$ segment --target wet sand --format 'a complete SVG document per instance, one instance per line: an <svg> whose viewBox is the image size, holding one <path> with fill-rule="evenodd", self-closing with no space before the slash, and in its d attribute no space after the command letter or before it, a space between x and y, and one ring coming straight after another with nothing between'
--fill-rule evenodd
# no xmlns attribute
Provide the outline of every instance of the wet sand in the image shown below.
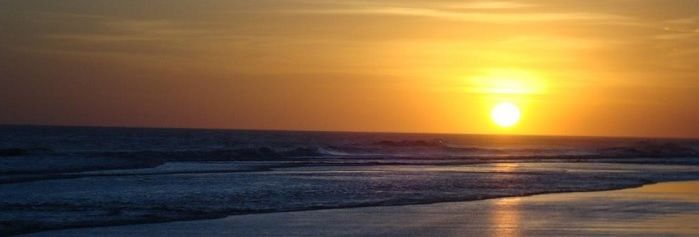
<svg viewBox="0 0 699 237"><path fill-rule="evenodd" d="M612 191L548 194L524 197L503 198L477 201L401 206L353 208L230 216L221 219L77 229L43 232L24 236L160 236L167 237L190 236L403 236L699 236L699 181L686 181L655 184L636 188Z"/></svg>

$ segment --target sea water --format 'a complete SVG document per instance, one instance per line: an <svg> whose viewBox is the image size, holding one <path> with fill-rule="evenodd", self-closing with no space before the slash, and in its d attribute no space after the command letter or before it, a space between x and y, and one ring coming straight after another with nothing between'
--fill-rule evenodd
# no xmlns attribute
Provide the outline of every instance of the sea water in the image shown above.
<svg viewBox="0 0 699 237"><path fill-rule="evenodd" d="M634 187L653 182L699 179L699 141L686 139L570 137L363 133L131 128L53 127L35 126L0 126L0 234L4 235L56 229L211 218L242 214L350 207L399 205L473 200L544 193L604 190Z"/></svg>

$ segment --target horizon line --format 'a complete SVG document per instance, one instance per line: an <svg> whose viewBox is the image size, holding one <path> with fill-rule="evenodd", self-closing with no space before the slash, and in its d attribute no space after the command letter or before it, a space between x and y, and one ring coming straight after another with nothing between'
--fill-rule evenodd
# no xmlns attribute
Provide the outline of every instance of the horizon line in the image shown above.
<svg viewBox="0 0 699 237"><path fill-rule="evenodd" d="M629 139L666 139L689 140L699 140L699 137L662 136L656 136L608 135L584 135L574 134L570 135L550 134L514 134L492 133L486 133L432 132L402 131L369 131L347 130L329 130L297 129L265 128L233 128L211 127L179 127L128 125L86 125L64 124L40 124L18 123L0 123L0 126L15 126L38 127L63 127L86 128L114 128L137 129L164 129L187 130L210 130L233 131L248 131L271 132L305 132L328 133L365 133L388 134L432 135L460 135L483 136L508 136L531 137L553 137L576 138L606 138Z"/></svg>

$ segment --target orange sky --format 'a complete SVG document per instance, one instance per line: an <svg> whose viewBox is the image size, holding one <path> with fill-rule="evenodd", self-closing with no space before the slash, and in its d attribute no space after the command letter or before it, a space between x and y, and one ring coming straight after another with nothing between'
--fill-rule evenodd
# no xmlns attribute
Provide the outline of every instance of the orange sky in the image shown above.
<svg viewBox="0 0 699 237"><path fill-rule="evenodd" d="M478 1L274 1L174 0L134 1L72 0L66 1L12 0L0 2L0 123L133 126L376 131L457 133L505 133L510 134L699 137L699 1L623 0L567 1L556 0ZM514 127L505 129L494 126L489 117L489 109L503 100L514 103L522 109L522 120Z"/></svg>

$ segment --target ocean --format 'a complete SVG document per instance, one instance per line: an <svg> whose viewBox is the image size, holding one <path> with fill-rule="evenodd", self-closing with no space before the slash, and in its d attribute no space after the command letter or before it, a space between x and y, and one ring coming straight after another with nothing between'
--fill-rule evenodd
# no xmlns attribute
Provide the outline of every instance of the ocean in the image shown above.
<svg viewBox="0 0 699 237"><path fill-rule="evenodd" d="M0 126L0 236L56 229L215 218L233 215L318 209L401 205L474 200L549 193L607 190L634 187L657 182L699 179L699 140L683 139L526 136L319 132L183 129L11 126Z"/></svg>

